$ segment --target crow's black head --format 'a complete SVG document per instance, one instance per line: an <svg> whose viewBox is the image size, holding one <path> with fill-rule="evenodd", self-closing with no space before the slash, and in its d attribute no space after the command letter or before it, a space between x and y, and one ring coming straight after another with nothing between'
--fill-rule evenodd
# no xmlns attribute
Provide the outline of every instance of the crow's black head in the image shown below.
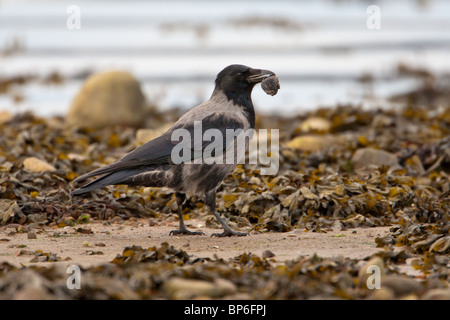
<svg viewBox="0 0 450 320"><path fill-rule="evenodd" d="M261 82L266 78L275 74L271 71L258 69L253 69L247 66L241 65L230 65L221 71L217 76L215 82L215 88L211 98L214 99L214 97L221 93L225 94L228 100L232 101L237 105L242 107L243 111L246 115L252 128L255 126L255 114L251 98L251 93L254 85Z"/></svg>
<svg viewBox="0 0 450 320"><path fill-rule="evenodd" d="M275 75L273 72L268 70L254 69L244 65L230 65L221 71L217 76L215 81L216 89L223 91L229 98L233 99L241 95L250 95L253 88L255 84L259 83L269 76Z"/></svg>

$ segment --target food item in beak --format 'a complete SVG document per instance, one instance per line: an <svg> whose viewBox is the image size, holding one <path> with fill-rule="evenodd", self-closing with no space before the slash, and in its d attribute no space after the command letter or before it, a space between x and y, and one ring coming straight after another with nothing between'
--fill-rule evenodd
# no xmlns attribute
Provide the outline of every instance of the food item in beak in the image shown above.
<svg viewBox="0 0 450 320"><path fill-rule="evenodd" d="M261 86L264 91L268 94L273 96L277 94L278 90L279 88L280 90L280 86L278 78L275 74L274 76L271 76L262 81Z"/></svg>

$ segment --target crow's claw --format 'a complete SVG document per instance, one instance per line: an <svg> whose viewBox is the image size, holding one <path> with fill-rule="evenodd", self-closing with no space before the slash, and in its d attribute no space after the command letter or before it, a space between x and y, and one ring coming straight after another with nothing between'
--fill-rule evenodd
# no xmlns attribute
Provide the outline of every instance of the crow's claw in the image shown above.
<svg viewBox="0 0 450 320"><path fill-rule="evenodd" d="M183 229L177 229L175 230L171 230L169 234L169 236L174 235L181 235L179 234L188 235L204 235L204 233L202 232L190 231L186 229L182 230Z"/></svg>

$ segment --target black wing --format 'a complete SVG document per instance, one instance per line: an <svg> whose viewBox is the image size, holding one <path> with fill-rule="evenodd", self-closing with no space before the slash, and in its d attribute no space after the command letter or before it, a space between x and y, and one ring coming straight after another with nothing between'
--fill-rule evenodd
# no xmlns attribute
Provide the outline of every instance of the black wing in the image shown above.
<svg viewBox="0 0 450 320"><path fill-rule="evenodd" d="M157 164L163 164L170 163L170 157L173 146L170 140L170 135L165 134L152 140L137 148L118 161L106 166L90 172L79 177L73 181L75 183L83 181L91 177L124 170Z"/></svg>
<svg viewBox="0 0 450 320"><path fill-rule="evenodd" d="M235 118L226 113L220 114L215 113L209 115L201 120L202 130L202 136L209 129L216 129L220 131L223 137L222 141L204 141L201 138L201 146L195 146L194 135L196 128L193 121L186 123L178 123L161 136L150 141L137 148L126 155L120 160L104 167L100 168L81 176L74 180L75 183L85 180L91 177L126 170L132 170L141 167L145 167L153 165L169 164L173 163L171 159L173 147L182 142L172 141L172 133L177 129L186 129L190 134L191 139L187 142L191 150L191 161L197 153L194 150L195 147L200 148L203 152L206 147L218 149L223 152L225 151L227 144L231 142L226 140L226 130L231 129L235 130L244 128L243 123Z"/></svg>

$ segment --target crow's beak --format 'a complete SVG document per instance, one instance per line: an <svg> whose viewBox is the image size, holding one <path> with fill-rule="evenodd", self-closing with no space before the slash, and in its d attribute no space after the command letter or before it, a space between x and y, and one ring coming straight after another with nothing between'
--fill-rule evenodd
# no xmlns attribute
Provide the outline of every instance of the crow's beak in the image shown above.
<svg viewBox="0 0 450 320"><path fill-rule="evenodd" d="M275 76L276 74L273 72L269 70L257 69L252 69L251 72L250 76L248 77L248 81L251 83L257 83L261 82L265 79L271 76Z"/></svg>

